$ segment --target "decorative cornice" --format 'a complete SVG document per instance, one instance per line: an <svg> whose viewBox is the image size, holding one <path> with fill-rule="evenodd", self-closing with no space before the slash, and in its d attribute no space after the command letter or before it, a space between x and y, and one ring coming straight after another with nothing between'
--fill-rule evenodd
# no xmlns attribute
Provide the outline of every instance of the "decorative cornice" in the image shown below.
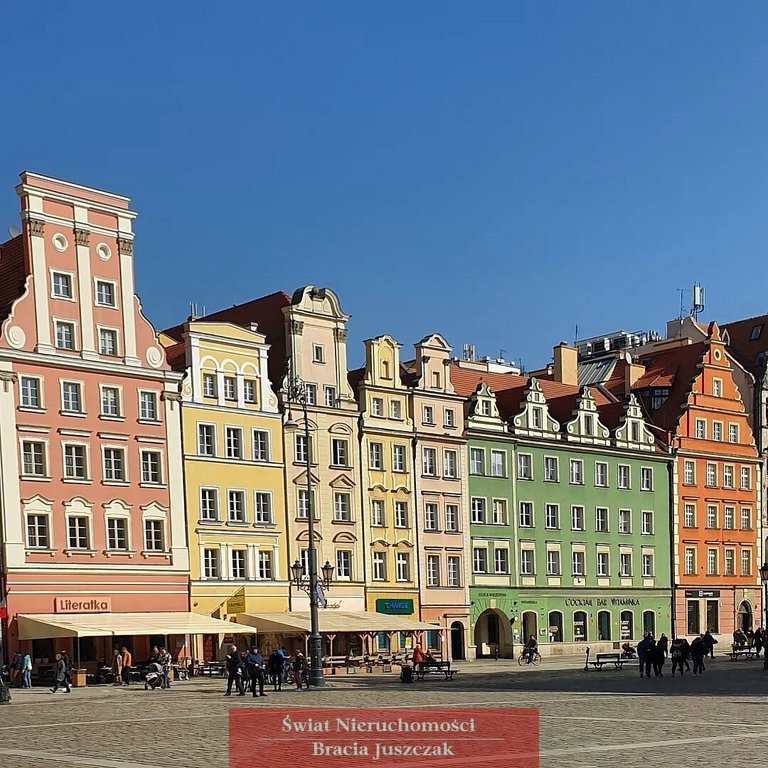
<svg viewBox="0 0 768 768"><path fill-rule="evenodd" d="M345 342L347 339L347 331L342 328L334 328L334 339L337 341L341 341Z"/></svg>
<svg viewBox="0 0 768 768"><path fill-rule="evenodd" d="M73 229L76 246L82 246L87 247L89 243L90 234L91 233L87 230L77 228Z"/></svg>
<svg viewBox="0 0 768 768"><path fill-rule="evenodd" d="M118 251L120 255L133 256L133 241L121 238L117 238Z"/></svg>
<svg viewBox="0 0 768 768"><path fill-rule="evenodd" d="M160 395L161 402L162 401L180 402L182 399L182 395L177 392L167 391L163 391Z"/></svg>
<svg viewBox="0 0 768 768"><path fill-rule="evenodd" d="M43 237L44 233L45 222L41 220L32 218L28 218L28 224L30 233L32 236Z"/></svg>
<svg viewBox="0 0 768 768"><path fill-rule="evenodd" d="M291 320L289 324L289 332L293 335L302 335L303 333L304 322L295 320Z"/></svg>
<svg viewBox="0 0 768 768"><path fill-rule="evenodd" d="M11 387L18 379L17 373L5 371L0 371L0 381L3 385L3 392L9 392Z"/></svg>

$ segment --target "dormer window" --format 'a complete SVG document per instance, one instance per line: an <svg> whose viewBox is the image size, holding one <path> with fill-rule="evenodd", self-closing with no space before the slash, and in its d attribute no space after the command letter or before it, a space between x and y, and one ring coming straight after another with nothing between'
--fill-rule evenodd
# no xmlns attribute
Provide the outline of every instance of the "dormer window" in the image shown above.
<svg viewBox="0 0 768 768"><path fill-rule="evenodd" d="M391 379L390 369L390 365L389 361L384 360L381 364L382 377L385 379Z"/></svg>
<svg viewBox="0 0 768 768"><path fill-rule="evenodd" d="M755 340L759 339L761 334L763 325L762 324L756 325L752 327L750 336L750 340L754 341Z"/></svg>
<svg viewBox="0 0 768 768"><path fill-rule="evenodd" d="M538 407L531 408L531 425L533 428L540 429L542 428L542 409Z"/></svg>
<svg viewBox="0 0 768 768"><path fill-rule="evenodd" d="M441 385L441 379L440 372L433 372L432 377L432 388L436 389L440 389Z"/></svg>
<svg viewBox="0 0 768 768"><path fill-rule="evenodd" d="M481 400L479 404L479 409L480 415L485 416L491 416L491 406L490 401L486 400Z"/></svg>
<svg viewBox="0 0 768 768"><path fill-rule="evenodd" d="M586 436L594 436L594 421L592 415L584 415L584 432Z"/></svg>
<svg viewBox="0 0 768 768"><path fill-rule="evenodd" d="M632 421L630 427L631 441L636 443L640 442L640 427L638 421Z"/></svg>

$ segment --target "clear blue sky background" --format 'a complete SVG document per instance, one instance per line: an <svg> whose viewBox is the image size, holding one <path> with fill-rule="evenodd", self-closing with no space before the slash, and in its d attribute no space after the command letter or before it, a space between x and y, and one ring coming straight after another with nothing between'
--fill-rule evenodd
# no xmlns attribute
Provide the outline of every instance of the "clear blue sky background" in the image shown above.
<svg viewBox="0 0 768 768"><path fill-rule="evenodd" d="M360 339L389 331L407 346L430 331L441 331L455 347L474 342L480 354L506 353L532 367L547 360L556 341L613 330L659 328L680 309L677 289L700 279L709 292L705 316L728 320L764 312L768 189L767 6L765 2L357 2L64 2L4 3L0 13L0 226L18 222L17 173L26 168L129 194L137 211L136 281L148 315L159 328L185 319L192 300L213 310L263 294L312 282L336 289L352 318L350 360L361 361Z"/></svg>

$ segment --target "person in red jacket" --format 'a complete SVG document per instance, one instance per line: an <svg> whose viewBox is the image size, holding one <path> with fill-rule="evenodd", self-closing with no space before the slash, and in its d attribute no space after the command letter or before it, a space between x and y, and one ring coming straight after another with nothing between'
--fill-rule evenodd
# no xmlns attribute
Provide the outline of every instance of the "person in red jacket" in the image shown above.
<svg viewBox="0 0 768 768"><path fill-rule="evenodd" d="M412 656L412 661L414 669L418 669L425 659L425 655L420 645L417 645L414 650Z"/></svg>

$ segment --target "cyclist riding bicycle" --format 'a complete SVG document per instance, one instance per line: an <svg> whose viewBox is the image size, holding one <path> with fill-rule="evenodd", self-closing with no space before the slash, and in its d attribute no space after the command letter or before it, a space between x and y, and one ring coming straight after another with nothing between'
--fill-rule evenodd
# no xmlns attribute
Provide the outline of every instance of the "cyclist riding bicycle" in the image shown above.
<svg viewBox="0 0 768 768"><path fill-rule="evenodd" d="M524 646L523 655L526 660L529 665L537 653L537 641L534 635L532 634Z"/></svg>

